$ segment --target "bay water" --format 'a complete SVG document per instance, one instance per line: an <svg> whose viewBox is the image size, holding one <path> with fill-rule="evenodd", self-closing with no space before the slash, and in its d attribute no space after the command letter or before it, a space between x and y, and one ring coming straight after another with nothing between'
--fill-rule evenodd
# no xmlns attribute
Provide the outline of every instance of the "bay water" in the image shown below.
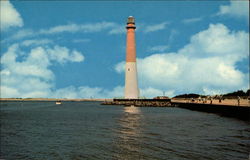
<svg viewBox="0 0 250 160"><path fill-rule="evenodd" d="M55 160L63 159L67 160L90 159L105 159L134 160L138 159L181 160L246 160L249 158L250 146L250 122L227 117L223 117L216 114L195 111L174 107L167 107L163 108L155 107L131 107L100 105L100 102L63 102L62 105L56 105L55 102L1 102L0 115L1 124L0 159L13 160L41 160L50 159Z"/></svg>

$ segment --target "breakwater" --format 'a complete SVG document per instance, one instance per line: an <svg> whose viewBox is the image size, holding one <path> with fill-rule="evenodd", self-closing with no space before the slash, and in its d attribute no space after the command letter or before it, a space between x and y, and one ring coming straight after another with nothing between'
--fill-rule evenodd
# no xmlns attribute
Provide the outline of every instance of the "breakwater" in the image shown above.
<svg viewBox="0 0 250 160"><path fill-rule="evenodd" d="M127 106L148 107L175 107L184 108L192 110L206 112L211 113L215 113L221 115L230 117L234 117L245 120L250 120L250 107L248 106L242 106L217 104L201 103L184 102L176 101L171 101L171 99L114 99L112 100L106 100L101 103L103 105L122 105Z"/></svg>
<svg viewBox="0 0 250 160"><path fill-rule="evenodd" d="M173 106L171 104L171 99L115 99L111 100L102 102L102 105L121 105L130 106L147 107L169 107Z"/></svg>
<svg viewBox="0 0 250 160"><path fill-rule="evenodd" d="M216 113L221 115L230 117L234 117L245 120L250 120L250 107L242 106L223 105L211 104L193 103L191 103L173 102L172 101L172 106L189 109L192 110L205 112L212 113Z"/></svg>

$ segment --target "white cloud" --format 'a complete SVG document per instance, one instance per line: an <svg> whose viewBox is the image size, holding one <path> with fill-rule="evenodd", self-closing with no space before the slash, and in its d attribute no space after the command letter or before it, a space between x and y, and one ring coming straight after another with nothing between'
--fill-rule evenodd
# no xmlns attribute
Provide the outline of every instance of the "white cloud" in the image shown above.
<svg viewBox="0 0 250 160"><path fill-rule="evenodd" d="M219 10L218 15L227 15L235 17L244 17L248 19L249 19L249 1L247 0L241 0L243 1L237 0L231 0L229 5L224 5L220 6L220 12Z"/></svg>
<svg viewBox="0 0 250 160"><path fill-rule="evenodd" d="M126 32L125 25L117 25L113 27L109 32L109 34L113 35L116 34L125 34Z"/></svg>
<svg viewBox="0 0 250 160"><path fill-rule="evenodd" d="M44 29L39 31L39 34L53 34L65 32L73 32L71 33L78 32L90 33L93 32L99 32L103 30L109 29L114 27L116 24L112 22L101 22L97 23L81 24L75 24L61 25L53 27L48 29Z"/></svg>
<svg viewBox="0 0 250 160"><path fill-rule="evenodd" d="M150 87L144 89L140 89L140 97L153 98L153 97L161 95L163 95L163 91L161 91L161 90ZM155 95L155 96L151 96L154 95Z"/></svg>
<svg viewBox="0 0 250 160"><path fill-rule="evenodd" d="M0 92L1 98L46 98L50 97L55 98L104 98L123 97L124 87L118 86L110 90L99 87L79 86L80 87L71 86L63 88L55 89L55 76L50 67L50 66L54 65L54 62L64 63L69 62L80 62L84 60L84 56L78 51L68 49L68 48L56 45L53 47L37 47L33 48L27 53L25 53L26 57L21 57L20 55L21 49L20 44L12 44L8 49L2 56L1 59L2 70L0 71L1 81ZM29 43L33 43L35 41L28 41Z"/></svg>
<svg viewBox="0 0 250 160"><path fill-rule="evenodd" d="M29 55L24 62L17 62L18 52L20 50L19 46L16 44L11 46L10 46L8 50L1 58L1 63L6 69L4 70L8 70L10 72L10 76L6 77L12 77L12 75L23 76L32 76L45 79L46 80L53 79L53 73L49 70L46 68L50 65L49 61L48 56L43 48L40 47L32 50L31 51ZM5 82L5 77L2 77L2 82ZM42 61L40 60L43 59Z"/></svg>
<svg viewBox="0 0 250 160"><path fill-rule="evenodd" d="M80 62L84 60L83 55L78 51L74 50L72 51L65 47L57 46L52 47L54 48L44 47L37 47L30 50L30 52L26 53L26 57L20 57L21 49L19 44L14 44L9 47L6 53L3 54L1 58L1 64L2 68L1 72L1 97L49 97L53 94L52 90L54 86L54 74L49 67L53 65L54 62L64 63L69 62Z"/></svg>
<svg viewBox="0 0 250 160"><path fill-rule="evenodd" d="M19 13L18 12L11 3L7 0L3 1L1 0L0 3L0 20L1 28L3 31L6 30L11 27L22 27L23 25L23 21Z"/></svg>
<svg viewBox="0 0 250 160"><path fill-rule="evenodd" d="M0 87L0 91L1 95L0 93L1 98L7 97L10 98L15 98L20 96L20 94L17 89L8 87L6 86L1 85Z"/></svg>
<svg viewBox="0 0 250 160"><path fill-rule="evenodd" d="M100 94L100 97L109 98L120 98L124 97L124 87L122 86L117 86L111 90L105 90L101 96Z"/></svg>
<svg viewBox="0 0 250 160"><path fill-rule="evenodd" d="M151 47L148 49L150 52L163 52L169 49L169 46L167 45L159 45Z"/></svg>
<svg viewBox="0 0 250 160"><path fill-rule="evenodd" d="M70 60L73 62L80 62L84 60L84 56L79 52L75 50L73 50L72 53L71 57L70 55Z"/></svg>
<svg viewBox="0 0 250 160"><path fill-rule="evenodd" d="M182 22L186 24L193 23L203 20L202 19L201 17L197 17L199 18L194 18L184 19Z"/></svg>
<svg viewBox="0 0 250 160"><path fill-rule="evenodd" d="M179 33L180 32L175 29L172 29L170 33L170 35L168 41L169 44L173 42L175 38Z"/></svg>
<svg viewBox="0 0 250 160"><path fill-rule="evenodd" d="M97 87L96 88L92 88L85 86L78 87L70 86L68 87L56 90L54 93L52 97L59 98L97 98L100 93L102 89Z"/></svg>
<svg viewBox="0 0 250 160"><path fill-rule="evenodd" d="M86 33L91 33L105 31L105 30L110 34L118 34L117 28L119 25L113 22L107 22L103 21L105 22L92 23L80 24L72 24L60 25L56 26L46 29L39 29L41 30L34 31L30 29L23 29L19 31L13 35L9 38L3 41L5 42L7 41L21 39L29 37L35 37L39 35L47 35L65 33L75 33L79 32Z"/></svg>
<svg viewBox="0 0 250 160"><path fill-rule="evenodd" d="M90 42L92 40L88 39L73 39L73 42L76 43L83 43Z"/></svg>
<svg viewBox="0 0 250 160"><path fill-rule="evenodd" d="M124 72L125 68L125 61L123 61L121 62L117 64L116 63L115 70L119 73L120 73Z"/></svg>
<svg viewBox="0 0 250 160"><path fill-rule="evenodd" d="M35 36L37 33L30 29L24 29L20 30L11 36L9 36L11 37L2 41L5 42L11 40L16 40L24 38L29 37Z"/></svg>
<svg viewBox="0 0 250 160"><path fill-rule="evenodd" d="M191 42L183 48L178 51L179 53L184 54L188 54L189 56L200 57L221 57L226 58L229 62L233 61L237 61L242 58L248 56L249 52L249 38L248 36L249 34L243 31L233 32L235 31L230 31L227 27L222 24L209 24L209 29L198 33L195 35L191 37Z"/></svg>
<svg viewBox="0 0 250 160"><path fill-rule="evenodd" d="M167 22L163 22L163 23L152 25L150 25L146 26L144 30L143 30L145 33L158 31L161 30L165 29L167 24L169 24Z"/></svg>
<svg viewBox="0 0 250 160"><path fill-rule="evenodd" d="M29 39L31 40L26 40L21 43L21 45L28 47L27 46L35 45L35 46L47 44L51 44L54 42L52 40L46 39Z"/></svg>
<svg viewBox="0 0 250 160"><path fill-rule="evenodd" d="M158 89L150 87L145 87L147 88L140 88L140 97L145 98L153 98L158 96L162 96L165 95L163 96L174 97L175 95L175 94L174 90L170 90Z"/></svg>
<svg viewBox="0 0 250 160"><path fill-rule="evenodd" d="M137 29L136 27L137 32L144 32L146 33L153 32L165 29L167 24L170 24L167 22L163 22L159 24L150 25L146 25L143 23L136 23L136 25ZM111 29L108 33L112 35L119 34L124 34L126 33L125 24L115 24L115 22Z"/></svg>
<svg viewBox="0 0 250 160"><path fill-rule="evenodd" d="M57 98L95 98L115 98L113 97L119 98L123 97L124 88L120 86L118 86L114 88L111 90L109 90L98 87L81 86L79 87L69 86L69 87L58 89L53 92L52 97Z"/></svg>
<svg viewBox="0 0 250 160"><path fill-rule="evenodd" d="M56 26L46 30L44 29L39 31L41 32L38 33L43 34L52 34L64 32L76 32L80 30L80 26L75 24L67 24L69 25L64 25Z"/></svg>
<svg viewBox="0 0 250 160"><path fill-rule="evenodd" d="M39 36L44 35L44 36L48 35L66 33L94 33L99 32L106 31L106 33L110 35L125 34L126 32L125 24L118 24L114 22L108 22L104 21L102 22L95 23L77 24L72 24L60 25L45 29L42 29L35 31L31 29L24 29L20 30L8 38L2 41L2 42L6 42L14 40L24 39L29 37L30 38ZM168 22L163 22L163 23L152 25L150 25L138 24L137 28L137 32L146 32L144 33L152 32L165 29ZM87 39L77 39L72 41L75 43L82 42L88 42L91 40ZM174 31L171 31L171 35L176 33L173 32L176 30L172 30Z"/></svg>
<svg viewBox="0 0 250 160"><path fill-rule="evenodd" d="M227 27L222 24L211 24L208 29L200 32L192 36L190 42L176 53L153 54L153 55L137 60L140 88L150 88L151 92L157 94L163 91L171 91L171 95L176 94L191 92L201 93L205 94L210 93L218 93L231 91L248 88L248 83L249 81L248 74L242 72L236 68L236 63L244 59L248 58L249 52L249 34L243 31L230 31ZM120 62L115 67L116 71L120 73L124 71L125 62Z"/></svg>
<svg viewBox="0 0 250 160"><path fill-rule="evenodd" d="M64 63L68 61L76 62L80 62L84 60L84 56L79 52L74 50L72 51L71 52L68 48L64 47L62 47L57 45L55 46L53 47L55 48L51 48L47 49L48 54L51 59L56 61L60 63Z"/></svg>

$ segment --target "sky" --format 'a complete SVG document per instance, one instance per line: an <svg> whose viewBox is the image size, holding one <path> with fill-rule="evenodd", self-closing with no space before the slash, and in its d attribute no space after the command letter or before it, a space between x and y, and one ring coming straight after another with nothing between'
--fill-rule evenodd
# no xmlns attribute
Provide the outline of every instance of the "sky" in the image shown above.
<svg viewBox="0 0 250 160"><path fill-rule="evenodd" d="M0 1L1 13L0 17L1 33L0 49L1 63L0 71L1 77L1 98L105 98L124 97L124 74L126 43L126 23L128 16L134 16L136 23L136 40L138 79L140 91L140 96L149 98L162 95L172 97L179 94L194 93L209 95L221 94L239 90L247 90L249 86L249 1L245 0L237 1L190 1L173 0L169 1Z"/></svg>

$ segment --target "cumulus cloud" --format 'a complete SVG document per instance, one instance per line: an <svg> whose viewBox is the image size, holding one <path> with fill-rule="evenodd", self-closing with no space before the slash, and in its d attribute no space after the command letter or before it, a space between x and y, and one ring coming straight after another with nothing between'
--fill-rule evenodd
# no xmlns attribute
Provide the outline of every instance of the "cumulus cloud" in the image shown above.
<svg viewBox="0 0 250 160"><path fill-rule="evenodd" d="M210 24L209 29L204 31L200 32L194 36L191 37L191 42L183 48L179 50L179 53L188 54L191 56L200 57L219 57L228 58L226 59L230 61L229 62L233 61L237 61L245 57L249 54L249 39L248 35L250 35L244 31L240 31L236 32L230 31L225 25L221 24Z"/></svg>
<svg viewBox="0 0 250 160"><path fill-rule="evenodd" d="M56 45L52 47L43 47L39 46L31 48L29 52L25 53L26 56L21 55L23 44L14 44L10 46L6 52L2 55L1 60L1 69L0 73L1 79L0 94L1 98L104 98L123 97L124 89L121 85L109 90L100 87L78 86L79 87L70 86L63 88L55 89L55 76L53 72L50 68L56 62L60 64L71 62L81 62L84 60L84 56L79 51L75 50L71 50L65 47L60 46ZM32 45L29 45L37 42L32 40L27 42L29 47Z"/></svg>
<svg viewBox="0 0 250 160"><path fill-rule="evenodd" d="M125 61L123 61L115 65L115 70L119 73L120 73L124 72L125 68Z"/></svg>
<svg viewBox="0 0 250 160"><path fill-rule="evenodd" d="M84 86L78 87L70 86L68 87L56 90L53 95L53 97L58 98L84 98L82 97L89 98L93 98L100 97L97 95L99 95L102 90L102 89L97 87L93 88L87 87L88 86Z"/></svg>
<svg viewBox="0 0 250 160"><path fill-rule="evenodd" d="M12 75L19 75L26 76L28 75L48 80L53 78L53 73L49 70L47 70L47 65L48 67L49 63L48 57L45 52L43 48L38 48L31 50L29 57L27 57L26 61L22 62L17 62L17 57L18 57L17 53L19 50L19 48L17 44L10 46L8 50L1 58L1 64L5 69L5 73L9 72L9 76L5 78L8 78L10 75L10 79ZM2 82L5 82L5 79L4 80L6 74L4 74L1 78ZM40 60L43 59L43 61Z"/></svg>
<svg viewBox="0 0 250 160"><path fill-rule="evenodd" d="M119 98L123 97L124 88L120 86L118 86L114 88L111 90L104 89L100 87L95 87L83 86L77 87L73 86L69 86L64 88L58 89L54 91L52 97L57 98L69 98L67 99L74 98L115 98L113 97Z"/></svg>
<svg viewBox="0 0 250 160"><path fill-rule="evenodd" d="M53 93L52 97L57 98L102 98L124 98L124 87L122 86L117 86L110 90L99 87L79 86L81 87L70 86L65 88L55 90ZM140 97L145 98L152 98L159 95L163 95L163 90L157 89L150 87L147 87L140 89ZM166 95L171 96L171 97L174 96L173 91L169 90L170 91L164 91Z"/></svg>
<svg viewBox="0 0 250 160"><path fill-rule="evenodd" d="M243 31L230 31L227 27L222 24L211 24L209 28L192 36L189 43L175 53L169 53L155 54L138 60L138 64L139 82L140 88L145 88L152 87L156 95L160 90L171 91L171 94L177 94L189 92L193 92L206 94L211 93L223 93L240 89L245 89L249 87L248 84L249 79L247 74L242 72L236 68L236 63L244 59L248 58L249 52L249 34ZM120 73L124 71L125 62L121 62L115 66L116 71Z"/></svg>
<svg viewBox="0 0 250 160"><path fill-rule="evenodd" d="M143 99L144 97L147 98L153 98L157 96L161 96L166 95L169 97L173 97L174 95L174 91L172 90L166 90L168 91L164 90L158 89L150 87L145 87L147 88L141 88L140 91L140 95Z"/></svg>
<svg viewBox="0 0 250 160"><path fill-rule="evenodd" d="M80 62L84 60L84 56L79 52L75 50L71 51L68 48L64 47L62 47L57 45L55 46L53 47L55 48L48 48L47 50L49 57L50 55L51 60L54 60L60 63L66 63L68 61L76 62Z"/></svg>
<svg viewBox="0 0 250 160"><path fill-rule="evenodd" d="M33 48L27 53L25 57L20 55L22 51L21 50L20 44L13 44L8 48L7 52L2 55L1 60L1 97L47 97L51 96L54 83L54 74L50 68L55 62L61 63L72 62L80 62L84 60L84 56L78 51L74 50L69 50L68 48L59 46L49 47L37 47Z"/></svg>
<svg viewBox="0 0 250 160"><path fill-rule="evenodd" d="M1 28L3 31L6 30L11 27L19 27L23 26L23 21L20 15L16 9L14 7L8 0L4 1L1 0L0 3L0 24Z"/></svg>
<svg viewBox="0 0 250 160"><path fill-rule="evenodd" d="M231 0L229 5L224 5L220 6L220 11L219 9L218 15L227 15L235 17L244 17L248 19L249 19L249 1L247 0L240 1L236 0Z"/></svg>

